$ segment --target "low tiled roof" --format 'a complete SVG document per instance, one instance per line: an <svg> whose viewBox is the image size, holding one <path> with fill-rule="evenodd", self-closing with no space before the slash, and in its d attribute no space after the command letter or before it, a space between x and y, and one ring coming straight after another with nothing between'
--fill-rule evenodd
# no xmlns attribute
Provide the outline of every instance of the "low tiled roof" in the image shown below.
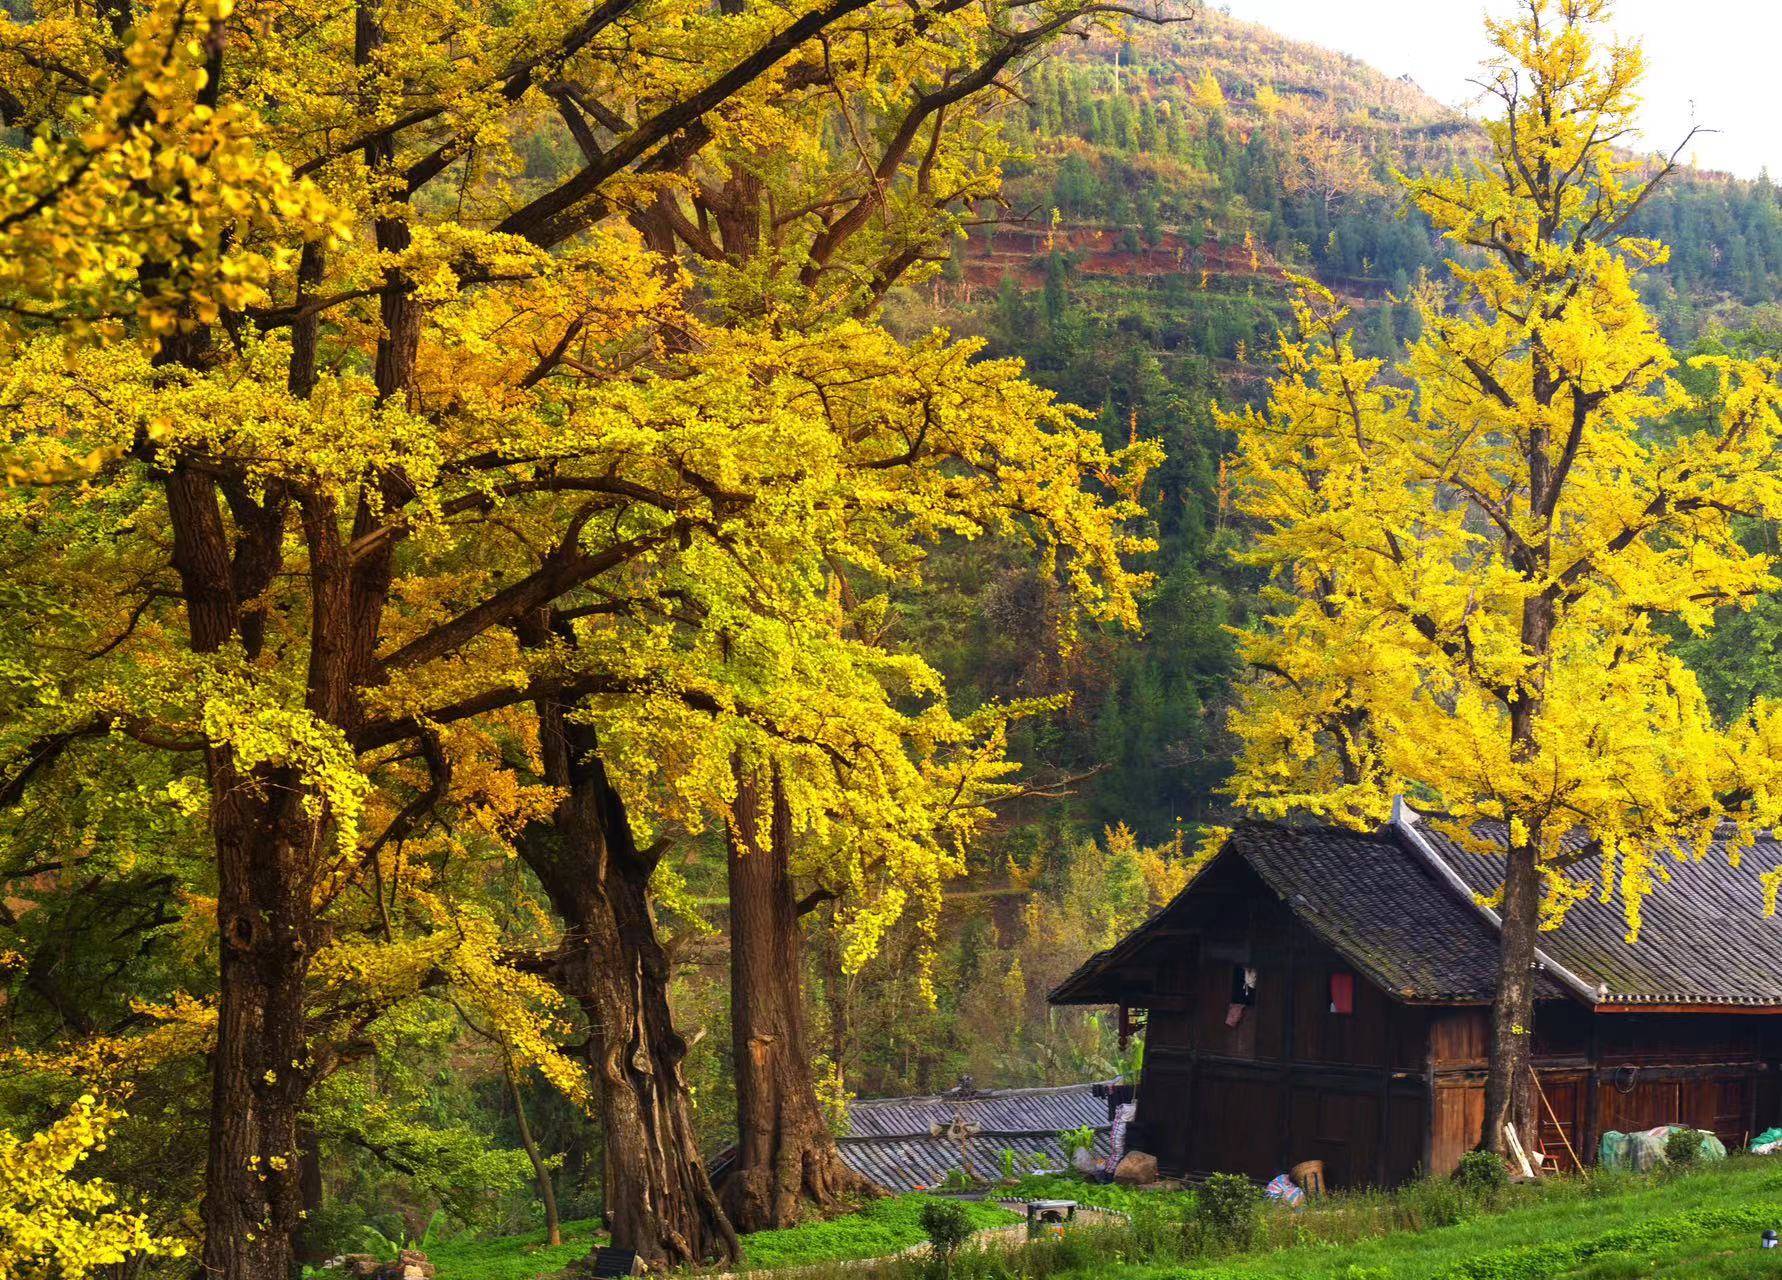
<svg viewBox="0 0 1782 1280"><path fill-rule="evenodd" d="M1058 1133L1085 1126L1095 1131L1097 1158L1105 1158L1109 1149L1109 1125L1106 1098L1095 1096L1096 1083L1065 1086L947 1093L917 1097L857 1099L848 1106L850 1132L837 1140L844 1161L889 1191L899 1192L938 1186L952 1169L960 1167L960 1146L954 1139L932 1137L931 1125L948 1125L956 1114L981 1126L981 1133L969 1141L973 1170L980 1178L995 1173L1002 1149L1015 1151L1024 1168L1062 1169L1068 1164Z"/></svg>
<svg viewBox="0 0 1782 1280"><path fill-rule="evenodd" d="M1497 933L1476 908L1445 884L1428 864L1393 835L1360 833L1333 827L1302 828L1258 823L1239 826L1230 838L1236 849L1305 925L1363 975L1390 994L1409 1001L1471 1003L1490 1000L1496 984ZM1549 980L1543 980L1538 995L1555 998L1563 993Z"/></svg>
<svg viewBox="0 0 1782 1280"><path fill-rule="evenodd" d="M1247 821L1234 828L1218 855L1172 903L1112 948L1094 955L1049 995L1052 1003L1113 1003L1121 998L1118 966L1136 964L1141 951L1162 941L1172 910L1198 890L1214 867L1234 858L1244 861L1311 931L1372 982L1402 1000L1433 1003L1488 1003L1495 987L1496 935L1489 923L1412 848L1389 833L1371 834L1327 826L1305 827ZM1560 996L1560 990L1544 978L1538 993L1545 998Z"/></svg>
<svg viewBox="0 0 1782 1280"><path fill-rule="evenodd" d="M859 1099L849 1103L850 1138L927 1135L931 1125L950 1123L956 1114L981 1125L986 1132L1055 1134L1066 1129L1107 1124L1106 1100L1095 1096L1096 1082L1060 1086L991 1090L955 1090L936 1095Z"/></svg>
<svg viewBox="0 0 1782 1280"><path fill-rule="evenodd" d="M1642 902L1642 926L1636 942L1626 942L1628 926L1618 894L1605 903L1600 892L1569 907L1561 926L1540 935L1540 947L1598 991L1598 1003L1613 1005L1672 1005L1782 1008L1782 918L1764 916L1760 875L1782 863L1782 841L1765 834L1732 865L1728 839L1716 840L1700 857L1684 856L1664 862L1670 877ZM1438 853L1476 893L1492 894L1502 885L1503 865L1498 856L1472 852L1443 837L1425 821L1419 828ZM1600 883L1600 858L1585 857L1569 871L1576 879ZM1506 836L1501 824L1481 823L1474 831L1500 845Z"/></svg>
<svg viewBox="0 0 1782 1280"><path fill-rule="evenodd" d="M838 1140L844 1162L892 1194L941 1187L950 1171L961 1166L958 1143L929 1137L913 1139L882 1137ZM977 1179L994 1178L999 1172L1000 1151L1007 1148L1016 1152L1021 1172L1063 1170L1068 1163L1058 1138L1054 1135L1047 1137L1027 1136L997 1139L973 1138L971 1145L972 1170ZM1095 1133L1094 1156L1104 1162L1109 1152L1110 1130L1105 1122Z"/></svg>
<svg viewBox="0 0 1782 1280"><path fill-rule="evenodd" d="M1111 1146L1107 1102L1095 1092L1113 1082L1092 1082L1063 1086L991 1090L956 1090L934 1095L857 1099L848 1106L849 1132L836 1141L846 1164L893 1193L938 1187L962 1161L959 1142L931 1134L933 1124L950 1125L956 1114L982 1128L968 1143L974 1173L980 1178L996 1174L1002 1149L1015 1151L1023 1171L1064 1169L1068 1162L1058 1136L1062 1131L1084 1127L1094 1130L1096 1159L1105 1159ZM733 1147L713 1160L709 1173L715 1181L725 1172L734 1153Z"/></svg>

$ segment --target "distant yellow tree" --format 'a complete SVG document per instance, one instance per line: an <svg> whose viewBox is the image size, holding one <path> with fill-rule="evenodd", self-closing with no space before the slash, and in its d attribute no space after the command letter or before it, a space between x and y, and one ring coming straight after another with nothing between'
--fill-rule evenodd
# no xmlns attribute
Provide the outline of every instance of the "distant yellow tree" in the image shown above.
<svg viewBox="0 0 1782 1280"><path fill-rule="evenodd" d="M1292 193L1316 196L1329 213L1342 196L1357 197L1382 193L1382 185L1375 177L1361 137L1366 124L1341 118L1334 107L1326 105L1295 126L1289 164L1283 168L1283 186Z"/></svg>
<svg viewBox="0 0 1782 1280"><path fill-rule="evenodd" d="M1716 390L1698 401L1671 377L1676 361L1639 302L1635 278L1667 250L1625 228L1669 165L1652 168L1615 150L1631 122L1642 58L1636 48L1595 43L1607 0L1524 0L1516 19L1491 23L1490 87L1502 105L1486 167L1409 183L1414 202L1446 238L1470 251L1453 267L1457 297L1423 296L1425 336L1387 378L1381 360L1357 358L1331 296L1309 286L1266 410L1225 417L1239 436L1236 507L1257 526L1252 561L1270 570L1269 615L1241 636L1254 679L1233 721L1243 745L1232 791L1245 806L1267 813L1310 810L1358 827L1382 821L1395 792L1423 796L1451 836L1465 843L1483 818L1506 824L1504 922L1485 1117L1485 1142L1501 1150L1506 1120L1529 1133L1528 1062L1535 935L1594 887L1575 874L1577 849L1561 843L1582 829L1603 869L1602 893L1620 893L1632 938L1669 859L1701 856L1716 822L1732 819L1745 831L1774 820L1778 713L1766 705L1732 726L1715 723L1696 681L1667 642L1677 626L1707 630L1721 607L1742 605L1777 585L1772 559L1740 544L1735 515L1782 513L1775 363L1700 359Z"/></svg>
<svg viewBox="0 0 1782 1280"><path fill-rule="evenodd" d="M1227 100L1222 88L1210 69L1207 69L1193 88L1191 100L1195 106L1209 112L1225 108Z"/></svg>
<svg viewBox="0 0 1782 1280"><path fill-rule="evenodd" d="M1279 113L1284 105L1284 98L1273 86L1265 83L1258 87L1255 94L1255 102L1258 109L1265 116L1272 117Z"/></svg>

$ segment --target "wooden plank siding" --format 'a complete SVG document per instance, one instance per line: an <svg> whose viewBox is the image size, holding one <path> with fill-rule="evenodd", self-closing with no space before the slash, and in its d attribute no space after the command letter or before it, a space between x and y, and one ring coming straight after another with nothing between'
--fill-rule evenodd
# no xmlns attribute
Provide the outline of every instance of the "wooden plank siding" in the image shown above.
<svg viewBox="0 0 1782 1280"><path fill-rule="evenodd" d="M1714 1132L1731 1150L1747 1144L1752 1133L1776 1118L1775 1037L1769 1020L1734 1014L1646 1014L1594 1013L1579 1006L1550 1003L1538 1008L1534 1051L1538 1079L1560 1123L1556 1126L1541 1106L1540 1148L1567 1165L1560 1129L1586 1164L1594 1162L1601 1135L1610 1130L1633 1132L1675 1122ZM1430 1169L1437 1174L1447 1173L1476 1140L1482 1119L1489 1023L1487 1010L1469 1008L1443 1011L1431 1021L1430 1046L1437 1101Z"/></svg>

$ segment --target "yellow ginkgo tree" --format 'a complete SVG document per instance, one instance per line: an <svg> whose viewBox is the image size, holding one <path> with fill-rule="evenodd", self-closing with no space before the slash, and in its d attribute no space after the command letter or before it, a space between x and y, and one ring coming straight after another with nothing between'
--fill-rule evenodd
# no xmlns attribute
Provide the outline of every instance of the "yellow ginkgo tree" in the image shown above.
<svg viewBox="0 0 1782 1280"><path fill-rule="evenodd" d="M1634 937L1642 898L1660 888L1667 860L1702 856L1717 822L1736 821L1745 833L1773 818L1778 716L1764 705L1736 724L1718 724L1669 639L1777 586L1771 558L1741 544L1736 517L1782 513L1778 369L1771 361L1700 360L1711 393L1695 399L1672 377L1677 363L1638 299L1638 274L1664 261L1665 247L1629 232L1629 222L1669 166L1624 153L1642 59L1636 47L1599 43L1607 0L1523 0L1514 18L1492 22L1488 85L1500 104L1487 161L1467 172L1408 180L1411 199L1455 248L1452 294L1423 297L1424 336L1395 367L1356 355L1334 300L1308 286L1265 408L1224 418L1239 437L1235 502L1256 531L1250 559L1270 572L1266 614L1240 638L1254 676L1233 719L1242 751L1232 790L1244 805L1268 814L1307 810L1357 827L1380 823L1397 793L1413 796L1454 839L1497 851L1473 832L1482 819L1504 824L1503 935L1482 1141L1502 1150L1506 1121L1532 1133L1528 1082L1536 934L1592 889L1620 895ZM1599 857L1602 883L1582 882L1578 862Z"/></svg>

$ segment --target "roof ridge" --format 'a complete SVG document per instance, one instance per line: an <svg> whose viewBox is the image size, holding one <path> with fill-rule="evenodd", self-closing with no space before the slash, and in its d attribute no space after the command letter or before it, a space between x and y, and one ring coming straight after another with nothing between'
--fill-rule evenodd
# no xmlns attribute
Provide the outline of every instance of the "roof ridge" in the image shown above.
<svg viewBox="0 0 1782 1280"><path fill-rule="evenodd" d="M888 1145L935 1139L928 1129L916 1132L844 1134L835 1138L838 1144ZM975 1138L992 1139L1030 1138L1053 1139L1057 1137L1057 1129L991 1129L985 1128L971 1135ZM1101 1121L1079 1126L1098 1133L1111 1130L1113 1122ZM940 1140L950 1142L954 1140L943 1136Z"/></svg>
<svg viewBox="0 0 1782 1280"><path fill-rule="evenodd" d="M1389 826L1394 835L1416 855L1419 862L1435 873L1438 882L1456 894L1480 916L1495 933L1502 933L1502 919L1498 912L1480 903L1476 894L1433 843L1418 829L1422 817L1400 796L1394 796ZM1533 950L1537 963L1574 994L1592 1007L1602 1003L1608 993L1607 984L1600 981L1593 987L1577 973L1555 960L1549 953L1537 945Z"/></svg>

